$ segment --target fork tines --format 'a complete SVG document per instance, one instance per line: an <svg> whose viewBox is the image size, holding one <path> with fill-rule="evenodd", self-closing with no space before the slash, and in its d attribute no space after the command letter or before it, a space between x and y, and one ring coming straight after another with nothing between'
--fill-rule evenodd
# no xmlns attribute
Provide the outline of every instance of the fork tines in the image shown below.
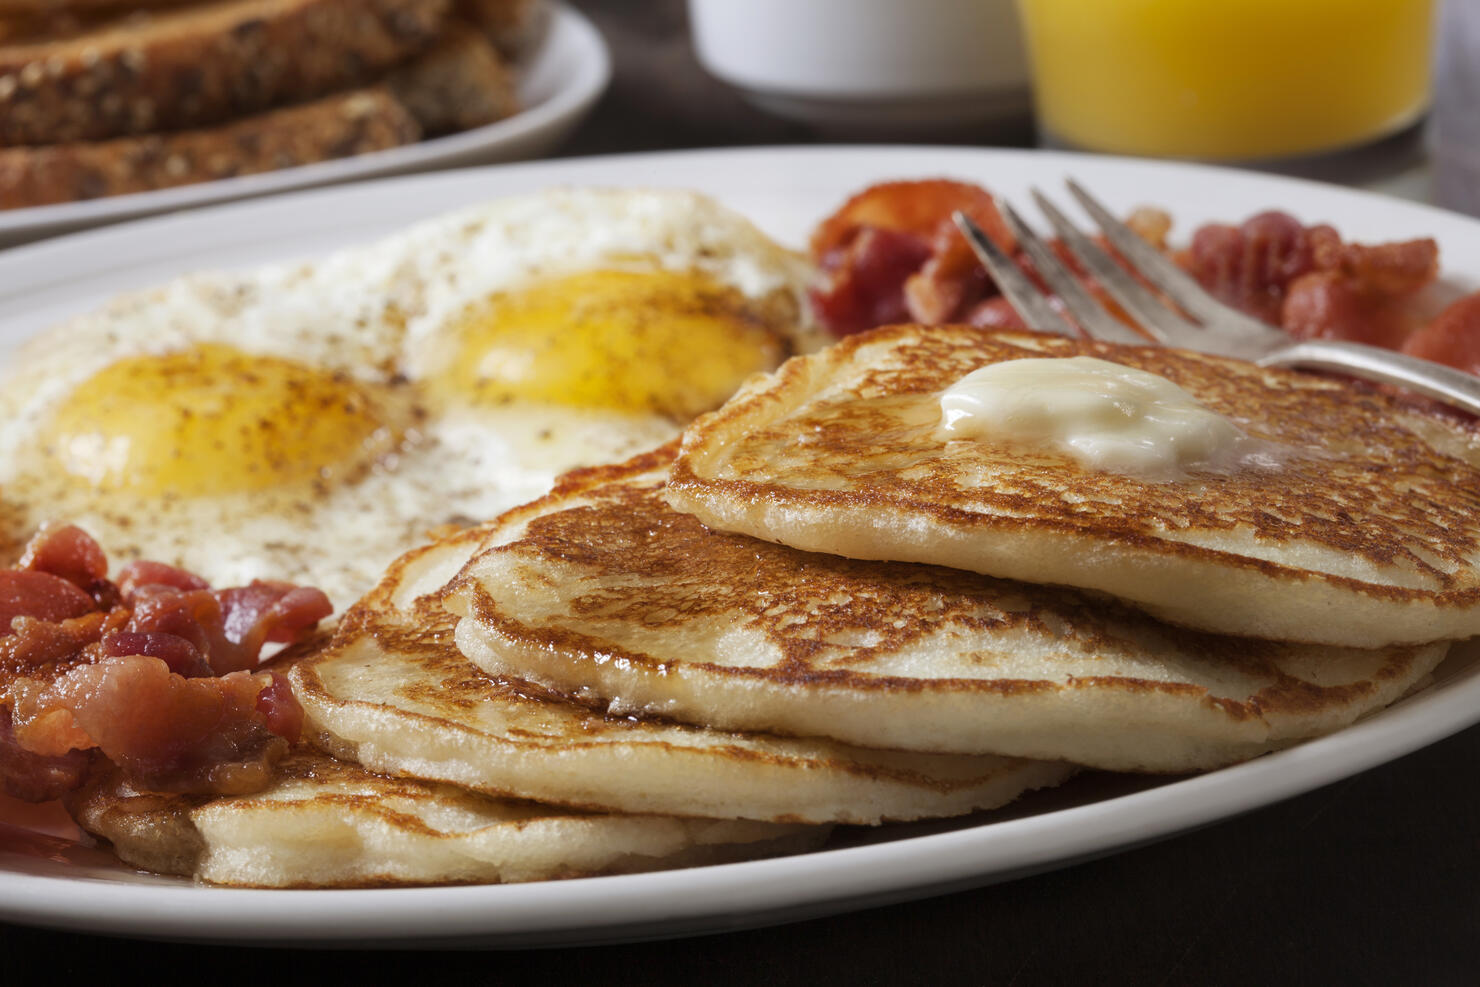
<svg viewBox="0 0 1480 987"><path fill-rule="evenodd" d="M1277 331L1231 310L1206 293L1194 280L1112 214L1076 182L1068 180L1070 192L1088 212L1125 264L1074 224L1053 202L1035 188L1030 194L1058 236L1060 249L1084 269L1137 324L1139 331L1106 309L1048 243L1004 200L996 200L1000 213L1039 276L1056 297L1052 299L964 213L953 217L1003 293L1033 329L1063 333L1065 326L1101 340L1145 345L1148 341L1197 349L1225 349L1228 339L1215 339L1206 330L1215 329L1267 344ZM1072 315L1072 324L1061 312Z"/></svg>

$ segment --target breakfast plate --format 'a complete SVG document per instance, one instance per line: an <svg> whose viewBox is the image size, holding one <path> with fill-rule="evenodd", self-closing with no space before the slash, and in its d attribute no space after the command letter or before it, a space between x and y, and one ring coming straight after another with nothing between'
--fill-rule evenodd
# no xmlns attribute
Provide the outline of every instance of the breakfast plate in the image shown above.
<svg viewBox="0 0 1480 987"><path fill-rule="evenodd" d="M44 819L0 816L0 920L70 930L182 940L409 945L525 945L613 941L731 929L840 912L1003 881L1162 838L1284 799L1389 761L1480 722L1480 649L1474 643L1458 646L1427 688L1341 732L1239 765L1193 777L1156 779L1091 774L994 814L926 824L840 831L823 850L799 856L659 873L514 885L318 891L216 889L133 872ZM1434 235L1452 266L1480 253L1480 223L1437 210L1332 187L1206 167L1036 152L951 148L858 147L703 151L545 162L408 177L297 193L89 232L0 253L0 346L11 347L59 319L94 307L115 293L206 266L235 267L310 255L386 234L424 217L492 197L560 185L591 184L698 188L738 210L785 244L803 244L811 225L862 186L885 178L947 176L979 181L1013 198L1073 175L1119 210L1148 203L1169 209L1182 236L1203 220L1236 220L1267 208L1282 208L1309 222L1326 221L1358 241ZM1449 270L1446 280L1474 291L1476 271Z"/></svg>
<svg viewBox="0 0 1480 987"><path fill-rule="evenodd" d="M583 15L558 2L554 6L547 36L522 72L518 89L521 111L506 119L466 131L367 154L264 173L178 187L77 202L0 211L0 248L59 233L178 209L351 180L467 165L512 161L542 156L551 150L579 124L607 86L611 72L610 54L599 32Z"/></svg>

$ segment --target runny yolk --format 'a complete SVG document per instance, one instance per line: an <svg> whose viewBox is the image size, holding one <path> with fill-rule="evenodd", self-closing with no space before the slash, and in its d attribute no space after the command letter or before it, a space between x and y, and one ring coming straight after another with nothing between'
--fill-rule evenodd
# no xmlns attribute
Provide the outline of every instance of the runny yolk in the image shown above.
<svg viewBox="0 0 1480 987"><path fill-rule="evenodd" d="M630 412L652 412L685 419L721 404L749 374L774 368L786 354L775 324L777 316L703 274L666 271L597 270L543 281L472 307L453 331L450 358L435 384L446 392L483 406L528 401Z"/></svg>
<svg viewBox="0 0 1480 987"><path fill-rule="evenodd" d="M183 352L125 358L107 367L77 388L55 413L46 442L64 471L102 491L143 495L211 496L323 480L366 464L391 444L392 436L365 390L349 378L286 359L248 354L227 345L204 344Z"/></svg>

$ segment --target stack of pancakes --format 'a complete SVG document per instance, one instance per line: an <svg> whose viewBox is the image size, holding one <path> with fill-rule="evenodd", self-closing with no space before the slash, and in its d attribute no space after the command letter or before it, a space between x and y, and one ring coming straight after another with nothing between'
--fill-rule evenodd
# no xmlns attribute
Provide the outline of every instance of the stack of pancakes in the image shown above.
<svg viewBox="0 0 1480 987"><path fill-rule="evenodd" d="M1471 423L1357 385L1180 351L1121 347L1008 331L898 326L854 338L751 381L723 408L694 422L681 441L623 464L570 473L546 498L407 554L345 618L329 645L290 669L316 749L290 761L267 793L200 803L131 791L123 779L102 779L73 806L83 824L143 865L236 884L305 885L511 880L633 870L796 850L821 842L830 823L875 824L983 811L1067 778L1079 767L1165 773L1217 768L1336 730L1424 685L1453 640L1480 633L1480 431ZM1284 455L1254 466L1157 481L1087 468L1059 453L987 439L945 443L937 429L940 393L971 370L1007 359L1092 355L1164 376Z"/></svg>
<svg viewBox="0 0 1480 987"><path fill-rule="evenodd" d="M6 0L0 0L0 208L16 208L157 189L305 164L403 145L428 137L490 123L515 111L514 79L507 54L526 44L540 18L535 0L398 0Z"/></svg>

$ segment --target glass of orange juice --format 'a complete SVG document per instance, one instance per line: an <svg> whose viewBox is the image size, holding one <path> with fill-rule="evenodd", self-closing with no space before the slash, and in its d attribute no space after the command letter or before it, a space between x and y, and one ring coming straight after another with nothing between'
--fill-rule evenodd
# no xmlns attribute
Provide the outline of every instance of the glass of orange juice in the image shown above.
<svg viewBox="0 0 1480 987"><path fill-rule="evenodd" d="M1317 154L1351 147L1401 130L1421 118L1429 103L1433 0L1018 0L1032 69L1039 126L1046 143L1112 153L1224 160L1255 160Z"/></svg>

